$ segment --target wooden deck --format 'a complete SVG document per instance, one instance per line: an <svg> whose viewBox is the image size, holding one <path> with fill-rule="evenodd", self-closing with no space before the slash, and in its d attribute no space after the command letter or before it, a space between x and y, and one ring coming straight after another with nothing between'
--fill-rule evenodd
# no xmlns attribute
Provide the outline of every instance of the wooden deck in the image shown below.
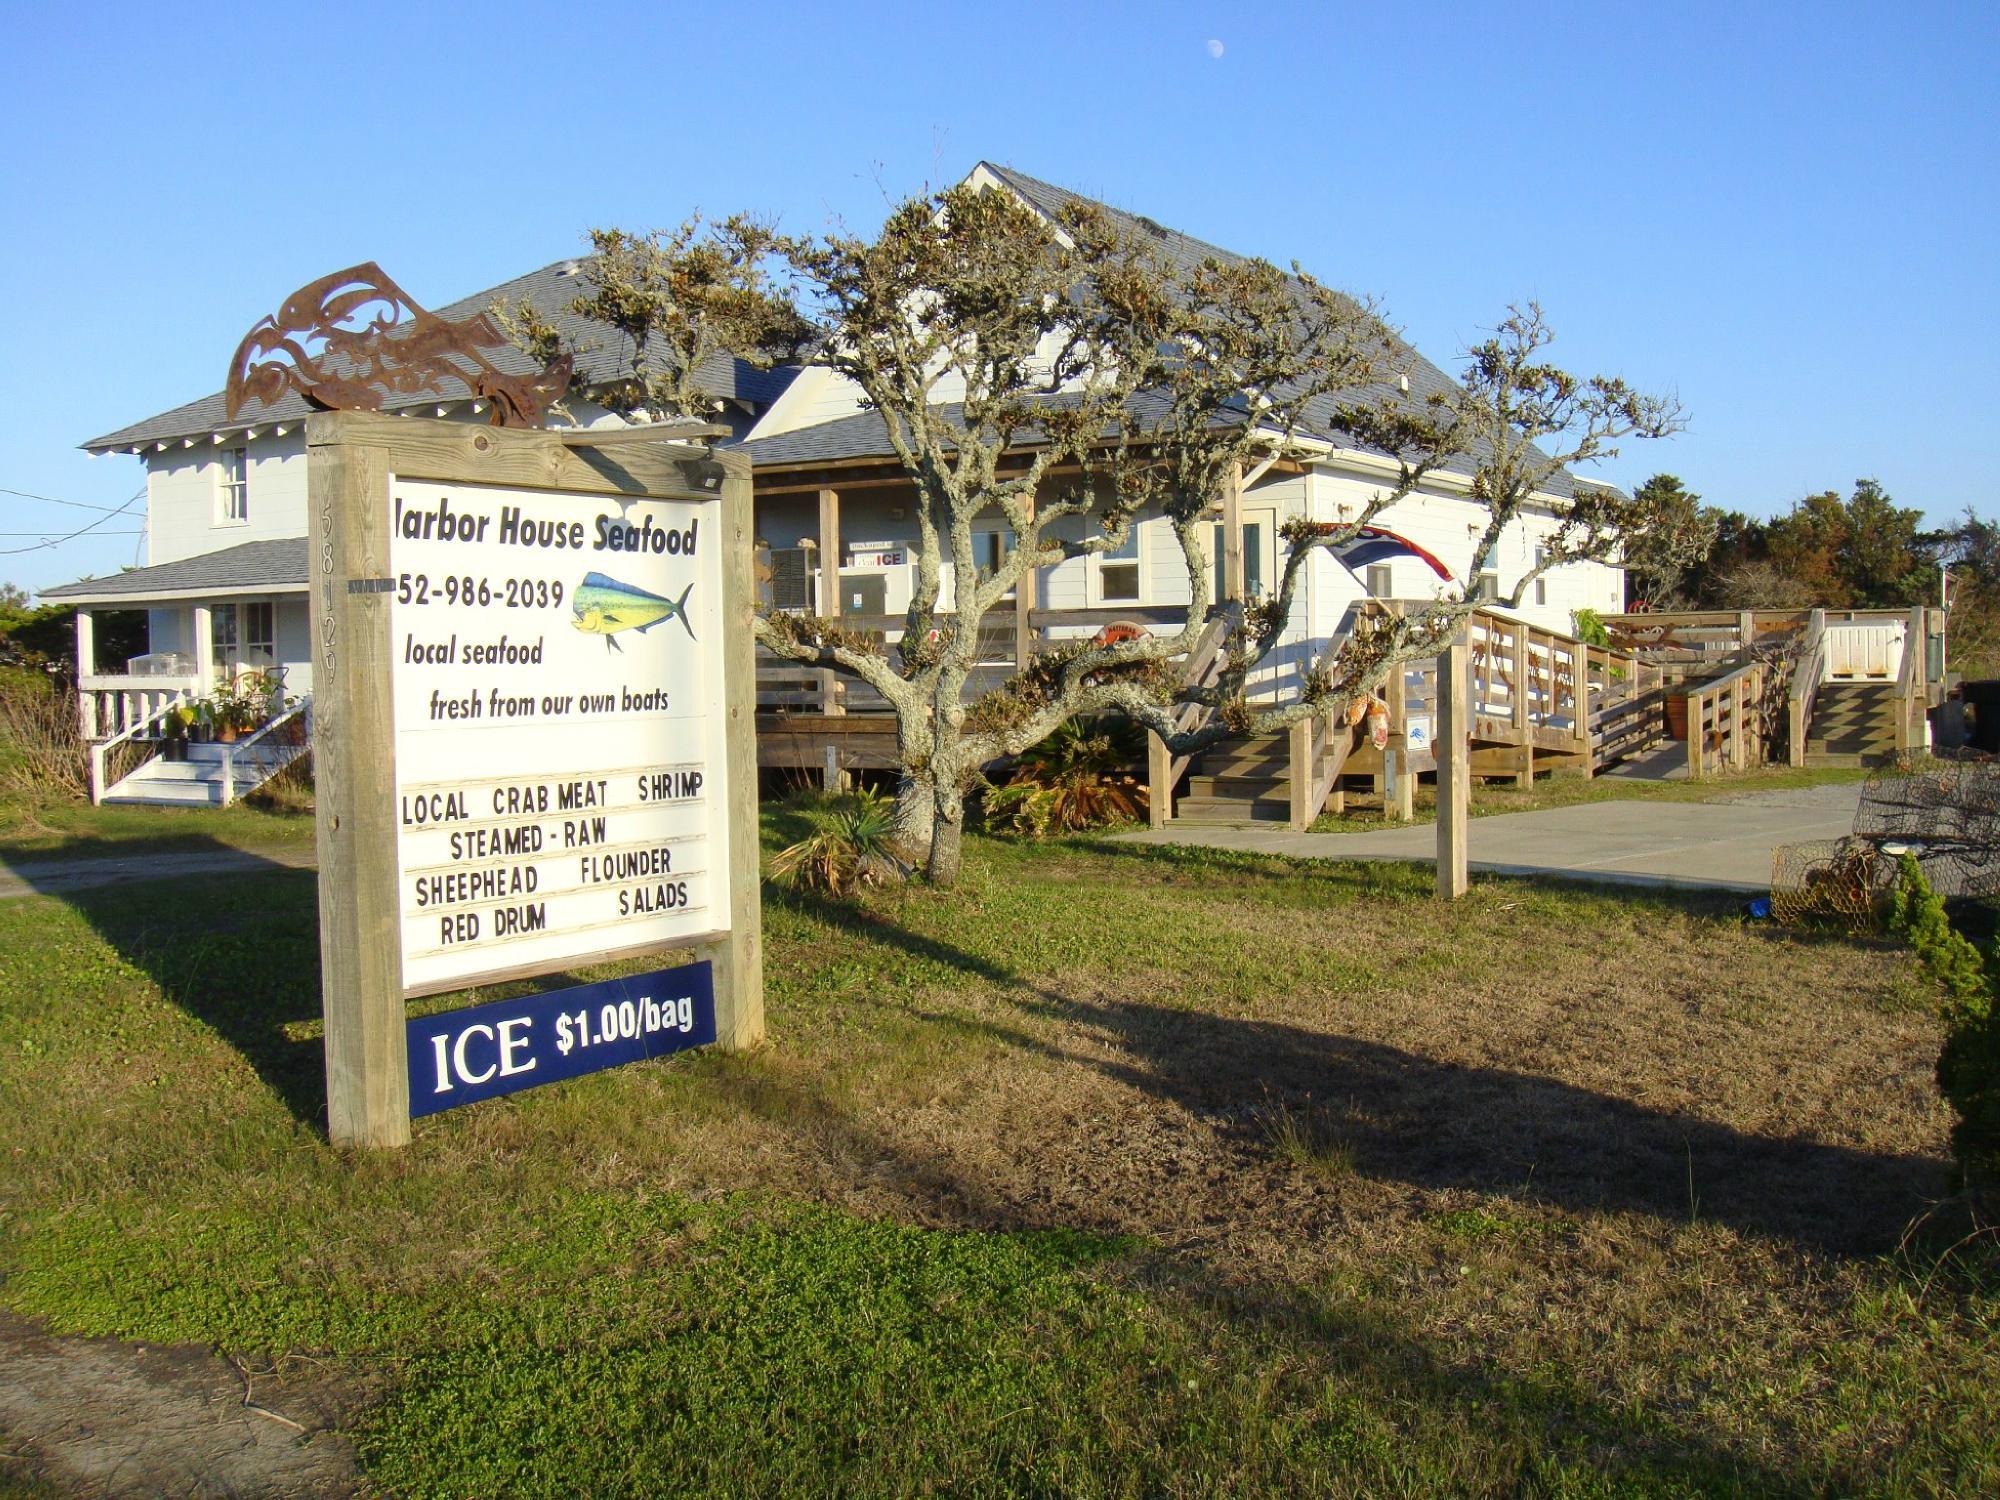
<svg viewBox="0 0 2000 1500"><path fill-rule="evenodd" d="M1483 610L1469 618L1471 773L1528 782L1539 771L1568 766L1589 773L1655 745L1665 735L1663 673L1635 657ZM1286 735L1225 743L1198 757L1168 757L1155 741L1148 768L1157 822L1179 815L1216 821L1278 818L1303 828L1329 804L1338 807L1357 778L1398 800L1407 813L1413 778L1436 770L1437 662L1412 662L1387 684L1374 710L1351 723L1330 714L1301 722ZM759 663L759 766L831 777L853 770L892 770L897 766L894 720L877 694L834 673L796 667L764 653ZM1000 686L1037 653L1113 624L1131 623L1162 631L1179 628L1180 610L1160 607L1076 611L1028 610L988 627L974 684L983 690ZM1189 682L1206 682L1219 670L1234 615L1216 619L1182 666ZM1373 629L1397 606L1365 600L1327 650L1341 649L1349 632ZM891 642L902 625L901 617L859 617L848 622ZM1189 707L1180 716L1182 730L1198 727L1204 711Z"/></svg>

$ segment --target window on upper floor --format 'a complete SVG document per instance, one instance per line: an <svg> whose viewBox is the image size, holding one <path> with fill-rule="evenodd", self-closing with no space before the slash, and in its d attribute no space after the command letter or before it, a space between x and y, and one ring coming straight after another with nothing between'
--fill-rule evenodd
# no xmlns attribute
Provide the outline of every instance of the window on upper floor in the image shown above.
<svg viewBox="0 0 2000 1500"><path fill-rule="evenodd" d="M1385 599L1393 597L1393 574L1391 566L1387 564L1375 564L1366 566L1365 575L1365 585L1368 593L1372 598Z"/></svg>
<svg viewBox="0 0 2000 1500"><path fill-rule="evenodd" d="M1548 581L1546 573L1537 574L1534 586L1534 601L1537 606L1546 606L1548 602ZM1539 547L1535 548L1535 565L1539 569L1547 564L1548 554L1546 548Z"/></svg>
<svg viewBox="0 0 2000 1500"><path fill-rule="evenodd" d="M248 521L248 475L247 448L224 449L218 470L217 519L219 524L235 524Z"/></svg>

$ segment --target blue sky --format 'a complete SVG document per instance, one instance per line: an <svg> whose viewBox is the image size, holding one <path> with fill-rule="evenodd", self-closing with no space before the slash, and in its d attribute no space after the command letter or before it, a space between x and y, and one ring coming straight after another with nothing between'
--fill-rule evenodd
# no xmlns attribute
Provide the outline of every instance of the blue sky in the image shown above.
<svg viewBox="0 0 2000 1500"><path fill-rule="evenodd" d="M1324 280L1374 296L1421 349L1445 366L1514 300L1539 297L1560 335L1559 360L1680 394L1693 425L1672 442L1636 446L1602 472L1626 484L1666 468L1713 501L1767 515L1805 493L1871 476L1933 517L2000 513L2000 424L1992 409L2000 308L2000 5L1602 7L1102 4L559 7L486 0L474 7L69 7L5 0L0 13L17 65L0 105L0 266L14 297L0 340L0 488L117 506L143 485L138 459L80 455L74 443L219 388L236 339L295 286L371 257L427 305L441 304L577 250L589 225L667 226L691 211L764 210L794 229L873 224L887 195L955 179L983 156L1092 194L1233 249L1301 262ZM0 579L41 587L132 562L136 536L108 536L0 558ZM87 525L97 513L1 495L0 550Z"/></svg>

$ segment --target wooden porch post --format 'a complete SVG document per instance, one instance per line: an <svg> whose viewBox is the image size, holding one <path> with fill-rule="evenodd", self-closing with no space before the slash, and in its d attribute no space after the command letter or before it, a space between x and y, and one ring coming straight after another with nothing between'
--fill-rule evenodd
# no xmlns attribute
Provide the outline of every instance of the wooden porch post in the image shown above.
<svg viewBox="0 0 2000 1500"><path fill-rule="evenodd" d="M1386 752L1396 754L1398 771L1393 790L1393 817L1401 823L1413 819L1415 774L1410 764L1407 733L1407 667L1400 664L1393 668L1385 685L1385 702L1387 707L1389 736ZM1335 716L1335 732L1346 733L1345 723ZM1345 810L1343 801L1336 811Z"/></svg>
<svg viewBox="0 0 2000 1500"><path fill-rule="evenodd" d="M1312 762L1314 719L1310 717L1292 723L1288 732L1289 796L1289 826L1292 831L1305 832L1318 812L1311 805L1311 793L1316 780L1316 769Z"/></svg>
<svg viewBox="0 0 2000 1500"><path fill-rule="evenodd" d="M1038 570L1030 569L1020 577L1016 584L1014 605L1015 663L1017 671L1025 671L1033 656L1034 639L1030 615L1036 606ZM1026 502L1029 518L1033 517L1034 501L1031 495ZM1027 543L1028 538L1016 537L1016 549Z"/></svg>
<svg viewBox="0 0 2000 1500"><path fill-rule="evenodd" d="M818 493L818 542L820 583L819 612L823 617L838 618L842 614L839 576L841 552L838 491L823 487ZM837 676L831 669L819 669L819 691L821 711L829 716L843 713Z"/></svg>
<svg viewBox="0 0 2000 1500"><path fill-rule="evenodd" d="M1516 621L1514 625L1513 674L1513 725L1518 745L1516 780L1517 789L1532 791L1534 784L1534 752L1533 729L1529 707L1530 631L1525 622ZM1550 680L1553 684L1553 650L1551 646L1550 659ZM1551 704L1545 700L1543 707L1545 715Z"/></svg>
<svg viewBox="0 0 2000 1500"><path fill-rule="evenodd" d="M78 607L75 620L76 665L79 683L78 706L80 727L86 742L98 739L95 696L81 684L83 679L95 674L94 614L88 607Z"/></svg>
<svg viewBox="0 0 2000 1500"><path fill-rule="evenodd" d="M1437 722L1435 740L1437 763L1437 895L1449 901L1465 894L1469 885L1468 844L1470 769L1468 680L1470 662L1467 632L1462 628L1458 636L1439 654L1436 693Z"/></svg>
<svg viewBox="0 0 2000 1500"><path fill-rule="evenodd" d="M1223 494L1223 597L1229 600L1244 601L1247 590L1242 513L1242 469L1240 463L1232 466Z"/></svg>
<svg viewBox="0 0 2000 1500"><path fill-rule="evenodd" d="M1148 754L1149 826L1156 829L1164 828L1172 818L1172 758L1163 739L1156 733L1149 732L1147 738Z"/></svg>
<svg viewBox="0 0 2000 1500"><path fill-rule="evenodd" d="M213 690L215 676L215 666L213 654L212 610L207 604L194 604L190 612L193 654L196 665L196 689L198 694L205 696Z"/></svg>

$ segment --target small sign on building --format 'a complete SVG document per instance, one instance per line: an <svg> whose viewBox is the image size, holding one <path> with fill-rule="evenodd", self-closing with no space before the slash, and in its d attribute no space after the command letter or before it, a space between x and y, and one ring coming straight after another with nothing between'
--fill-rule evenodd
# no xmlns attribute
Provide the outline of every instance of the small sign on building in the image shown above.
<svg viewBox="0 0 2000 1500"><path fill-rule="evenodd" d="M695 1045L750 1046L762 1032L755 800L752 509L744 461L652 435L519 431L360 413L324 413L308 424L316 672L315 735L330 1134L338 1142L387 1147L408 1140L409 1118ZM407 1019L406 1000L547 976L602 962L692 953L689 963Z"/></svg>

